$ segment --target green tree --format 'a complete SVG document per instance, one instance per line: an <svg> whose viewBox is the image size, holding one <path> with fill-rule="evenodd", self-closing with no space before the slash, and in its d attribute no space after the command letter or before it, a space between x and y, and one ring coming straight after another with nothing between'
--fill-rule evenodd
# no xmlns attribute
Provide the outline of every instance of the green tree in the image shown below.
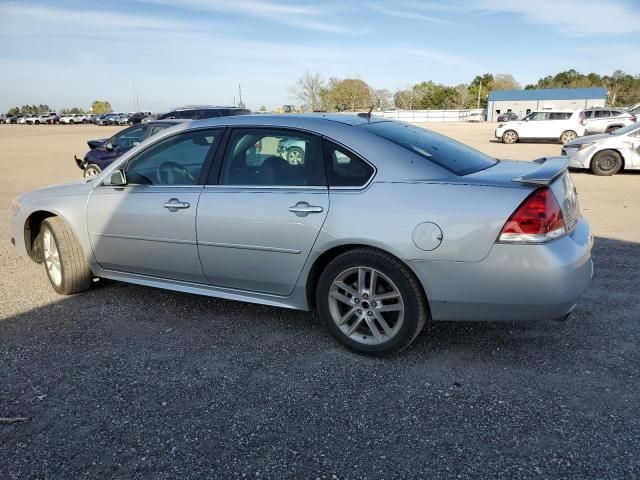
<svg viewBox="0 0 640 480"><path fill-rule="evenodd" d="M336 81L338 82L325 92L325 97L329 103L331 103L335 110L340 111L356 111L360 109L368 109L372 106L371 89L362 79L347 79Z"/></svg>
<svg viewBox="0 0 640 480"><path fill-rule="evenodd" d="M20 114L20 108L18 107L13 107L7 112L7 116L14 116Z"/></svg>
<svg viewBox="0 0 640 480"><path fill-rule="evenodd" d="M113 111L110 102L106 101L97 100L92 103L91 108L92 113L97 114L111 113Z"/></svg>

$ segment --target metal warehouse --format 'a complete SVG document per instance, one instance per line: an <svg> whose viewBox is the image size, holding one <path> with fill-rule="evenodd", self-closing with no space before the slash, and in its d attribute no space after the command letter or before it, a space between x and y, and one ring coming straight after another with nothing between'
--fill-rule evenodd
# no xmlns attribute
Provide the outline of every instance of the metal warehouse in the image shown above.
<svg viewBox="0 0 640 480"><path fill-rule="evenodd" d="M562 88L558 89L501 90L491 92L488 98L487 121L497 121L497 117L502 113L511 112L515 113L521 118L533 111L559 109L573 110L594 107L605 107L608 93L605 88Z"/></svg>

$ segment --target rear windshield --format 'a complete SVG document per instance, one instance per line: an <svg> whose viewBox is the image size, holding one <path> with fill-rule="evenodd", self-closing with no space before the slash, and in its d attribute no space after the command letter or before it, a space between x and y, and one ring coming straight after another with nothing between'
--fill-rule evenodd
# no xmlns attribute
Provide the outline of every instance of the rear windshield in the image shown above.
<svg viewBox="0 0 640 480"><path fill-rule="evenodd" d="M465 175L489 168L497 163L495 159L450 138L412 125L399 122L377 122L363 125L364 129L423 157L457 175Z"/></svg>

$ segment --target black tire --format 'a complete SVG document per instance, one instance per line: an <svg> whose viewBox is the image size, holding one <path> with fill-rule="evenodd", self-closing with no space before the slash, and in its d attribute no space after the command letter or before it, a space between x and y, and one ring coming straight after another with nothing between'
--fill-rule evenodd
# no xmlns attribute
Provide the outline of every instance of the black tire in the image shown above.
<svg viewBox="0 0 640 480"><path fill-rule="evenodd" d="M519 137L517 133L513 130L508 130L503 133L502 138L502 142L506 144L513 144L519 141Z"/></svg>
<svg viewBox="0 0 640 480"><path fill-rule="evenodd" d="M619 125L614 125L616 126L611 126L606 129L605 133L610 134L621 128L621 126Z"/></svg>
<svg viewBox="0 0 640 480"><path fill-rule="evenodd" d="M340 343L357 352L370 355L381 356L391 355L399 352L408 347L422 330L430 315L426 298L417 278L402 262L390 255L375 249L362 247L348 251L338 256L326 266L319 278L316 293L316 303L319 315L329 331ZM402 324L395 335L383 343L373 345L361 343L353 340L337 326L332 317L329 302L329 295L334 280L345 271L355 267L374 268L389 278L398 287L404 306L404 314Z"/></svg>
<svg viewBox="0 0 640 480"><path fill-rule="evenodd" d="M40 241L43 241L48 231L53 238L59 255L61 278L59 282L55 282L45 260L45 270L52 286L57 293L65 295L70 295L82 292L88 290L92 283L93 276L88 262L77 239L68 225L59 217L49 217L43 221L41 230Z"/></svg>
<svg viewBox="0 0 640 480"><path fill-rule="evenodd" d="M36 125L40 124L40 121L39 120L35 120L34 124Z"/></svg>
<svg viewBox="0 0 640 480"><path fill-rule="evenodd" d="M559 138L559 142L564 145L565 144L577 138L578 136L576 132L572 130L567 130L562 133Z"/></svg>
<svg viewBox="0 0 640 480"><path fill-rule="evenodd" d="M598 176L610 176L619 172L623 165L623 160L620 154L614 150L602 150L594 155L591 161L591 171Z"/></svg>

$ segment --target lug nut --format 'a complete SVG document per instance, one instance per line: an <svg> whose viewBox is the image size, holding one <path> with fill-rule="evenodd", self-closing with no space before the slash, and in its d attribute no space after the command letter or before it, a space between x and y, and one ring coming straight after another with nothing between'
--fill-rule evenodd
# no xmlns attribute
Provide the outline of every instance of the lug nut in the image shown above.
<svg viewBox="0 0 640 480"><path fill-rule="evenodd" d="M360 302L359 298L354 298L354 301L356 304Z"/></svg>
<svg viewBox="0 0 640 480"><path fill-rule="evenodd" d="M366 299L370 298L369 297L369 296L366 292L364 295L363 293L363 298Z"/></svg>
<svg viewBox="0 0 640 480"><path fill-rule="evenodd" d="M357 314L362 314L362 310L360 309L358 309L357 312Z"/></svg>
<svg viewBox="0 0 640 480"><path fill-rule="evenodd" d="M373 312L372 311L368 311L367 314L369 316L373 316Z"/></svg>
<svg viewBox="0 0 640 480"><path fill-rule="evenodd" d="M371 303L372 307L377 307L377 302L374 301Z"/></svg>

